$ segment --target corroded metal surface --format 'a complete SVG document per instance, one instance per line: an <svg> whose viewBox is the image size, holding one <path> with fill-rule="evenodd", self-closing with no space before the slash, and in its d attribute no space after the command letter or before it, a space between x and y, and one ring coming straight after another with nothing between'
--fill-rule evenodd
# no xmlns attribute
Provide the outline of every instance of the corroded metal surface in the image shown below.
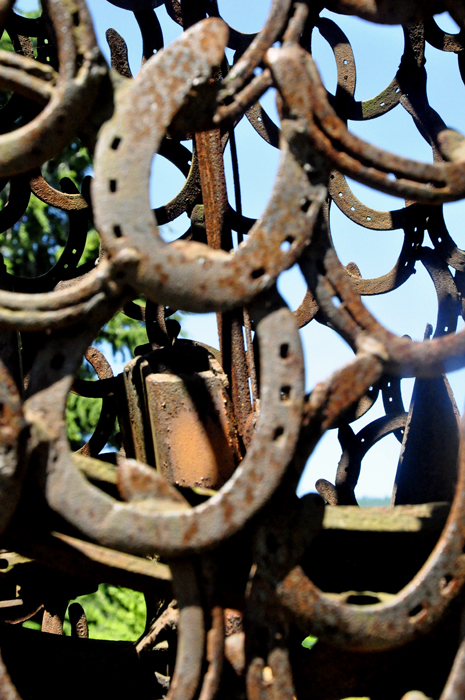
<svg viewBox="0 0 465 700"><path fill-rule="evenodd" d="M459 700L465 696L465 655L463 637L465 565L465 428L444 372L465 367L465 330L456 331L463 309L465 255L447 229L442 204L465 197L465 138L428 105L425 45L456 54L462 78L465 11L459 1L333 0L323 3L273 0L263 29L255 35L241 33L222 20L216 1L110 0L134 15L142 33L144 64L133 78L124 39L113 28L106 31L113 65L108 68L98 49L84 0L44 0L42 17L25 19L6 0L0 3L0 22L15 51L0 51L0 85L9 99L0 110L0 187L10 186L0 216L0 231L15 234L31 203L40 200L69 221L68 239L52 267L33 278L9 273L1 267L0 287L0 697L10 699L147 696L172 700L236 700L339 700L350 695L393 700L420 698ZM355 59L349 39L334 20L319 16L324 4L331 11L404 27L404 47L397 72L381 94L361 102L355 99ZM147 603L147 628L136 644L90 640L84 604L69 606L72 639L63 636L63 620L70 600L93 591L103 582L144 592ZM406 283L420 265L426 269L437 296L437 325L426 329L424 343L397 336L372 317L361 297L391 293ZM375 278L363 278L356 261L343 266L334 247L330 223L331 205L369 232L402 230L405 238L393 269ZM269 148L280 148L280 163L270 198L259 220L244 217L234 128L244 116ZM394 108L405 109L432 150L433 163L420 163L371 145L352 133L347 121L376 119ZM355 492L366 452L390 433L399 441L400 458L390 508L359 509ZM349 343L355 357L304 395L304 360L298 329L321 322ZM92 346L103 326L119 313L141 322L148 338L116 377L101 349ZM337 429L342 453L332 481L318 479L315 493L298 500L295 489L309 456L328 429ZM45 164L77 137L93 157L94 171L79 187L64 177L59 191L47 181ZM94 432L76 453L71 451L66 432L66 405L70 391L103 402ZM148 184L154 153L163 155L181 171L185 182L172 200L152 211ZM182 338L175 312L216 312L220 350ZM316 27L332 49L338 70L336 94L326 92L311 54L311 34ZM279 274L298 263L309 288L297 309L291 311L276 290ZM396 209L382 212L366 205L353 193L347 177L406 201ZM164 241L158 227L187 213L190 228L171 244ZM162 7L184 31L166 48L158 16ZM280 124L275 124L258 101L270 87L277 88ZM79 266L92 225L100 238L100 257ZM441 30L432 15L447 10L463 30L455 36ZM416 377L411 407L403 407L401 379ZM230 143L235 200L228 190L223 155ZM76 378L84 357L93 368L97 381ZM21 627L30 618L41 619L41 633ZM308 634L319 638L311 652L300 644ZM383 403L383 415L369 420L375 402ZM105 451L111 436L121 445L118 452ZM354 424L366 415L365 428Z"/></svg>

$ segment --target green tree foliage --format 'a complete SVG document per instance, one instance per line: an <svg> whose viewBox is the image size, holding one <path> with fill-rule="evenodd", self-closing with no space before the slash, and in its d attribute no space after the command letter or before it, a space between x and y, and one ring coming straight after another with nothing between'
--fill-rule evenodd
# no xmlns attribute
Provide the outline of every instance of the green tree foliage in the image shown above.
<svg viewBox="0 0 465 700"><path fill-rule="evenodd" d="M68 231L68 218L65 212L49 206L31 194L26 211L17 223L2 235L0 249L8 272L19 276L34 277L45 274L59 259L67 239ZM59 190L61 181L66 177L80 188L84 176L91 170L91 160L86 150L76 138L57 159L47 162L42 168L42 173L48 184ZM91 228L88 233L85 249L80 261L81 265L97 258L99 249L99 237L95 229ZM0 194L0 202L4 207L8 200L10 187L7 185Z"/></svg>
<svg viewBox="0 0 465 700"><path fill-rule="evenodd" d="M76 599L82 606L86 614L89 631L89 638L112 641L136 641L144 632L146 620L146 606L144 597L142 593L124 588L101 584L96 592ZM71 627L68 615L65 616L63 631L66 636L71 636ZM33 620L29 620L22 625L31 629L40 630L40 622Z"/></svg>
<svg viewBox="0 0 465 700"><path fill-rule="evenodd" d="M390 505L390 498L388 497L383 498L371 497L363 497L358 499L359 507L377 507L384 506L386 507Z"/></svg>
<svg viewBox="0 0 465 700"><path fill-rule="evenodd" d="M145 599L142 593L123 588L102 584L96 593L83 596L76 600L84 607L89 629L89 638L94 639L124 641L135 641L141 636L145 629L146 613ZM66 617L64 625L64 634L71 635L71 629L69 621Z"/></svg>

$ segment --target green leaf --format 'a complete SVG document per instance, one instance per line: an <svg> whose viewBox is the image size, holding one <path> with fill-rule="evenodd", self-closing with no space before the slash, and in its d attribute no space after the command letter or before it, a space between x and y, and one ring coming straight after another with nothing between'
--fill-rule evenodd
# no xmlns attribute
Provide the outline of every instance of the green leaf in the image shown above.
<svg viewBox="0 0 465 700"><path fill-rule="evenodd" d="M318 641L317 637L312 636L310 635L305 638L302 642L302 646L308 649L312 649L317 642Z"/></svg>

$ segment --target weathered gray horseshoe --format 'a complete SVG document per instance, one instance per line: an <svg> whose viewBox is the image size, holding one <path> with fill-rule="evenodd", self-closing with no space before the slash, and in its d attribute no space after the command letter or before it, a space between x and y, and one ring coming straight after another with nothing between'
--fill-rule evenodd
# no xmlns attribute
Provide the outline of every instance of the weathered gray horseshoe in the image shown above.
<svg viewBox="0 0 465 700"><path fill-rule="evenodd" d="M118 502L90 484L73 464L66 436L62 431L65 400L73 377L68 375L65 381L53 385L53 402L47 415L51 435L56 434L56 441L50 445L45 491L50 507L92 539L105 546L122 551L144 555L156 552L169 557L182 556L214 546L239 530L266 502L278 486L295 449L302 416L304 388L302 349L295 319L277 294L273 299L267 299L249 310L259 339L261 379L261 411L254 436L246 456L229 481L209 500L194 508L161 512L156 499L145 499L144 505ZM32 404L40 406L45 399L43 391L31 398Z"/></svg>
<svg viewBox="0 0 465 700"><path fill-rule="evenodd" d="M313 226L326 194L326 187L322 184L312 184L304 168L296 160L284 140L280 167L270 201L261 219L251 228L249 240L232 253L212 249L203 244L178 240L170 244L164 243L158 232L150 205L148 185L153 154L157 152L168 127L192 90L208 81L213 67L220 65L227 40L227 27L221 20L212 18L198 23L144 65L136 79L126 84L118 95L116 113L102 130L98 140L95 162L95 176L92 188L95 222L110 258L123 248L132 247L142 256L138 266L127 273L126 281L153 302L192 311L222 311L248 303L259 293L273 284L280 272L294 263L310 240ZM289 131L297 123L289 119Z"/></svg>

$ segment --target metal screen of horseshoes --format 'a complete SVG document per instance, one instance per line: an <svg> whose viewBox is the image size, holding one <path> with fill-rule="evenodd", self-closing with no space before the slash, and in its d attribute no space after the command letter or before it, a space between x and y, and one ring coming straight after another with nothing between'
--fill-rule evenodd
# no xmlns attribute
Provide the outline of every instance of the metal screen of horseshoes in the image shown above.
<svg viewBox="0 0 465 700"><path fill-rule="evenodd" d="M348 697L397 700L461 700L465 695L465 643L463 637L463 586L465 579L465 448L460 416L446 373L465 366L465 331L456 328L464 313L465 257L447 226L442 205L465 197L465 138L442 119L439 104L429 105L427 46L451 54L448 69L463 77L465 10L459 0L383 0L273 1L261 31L246 35L224 22L216 0L115 0L139 25L145 60L133 78L124 37L108 28L111 68L100 54L85 0L44 0L40 17L24 17L11 0L1 0L0 85L5 94L0 111L0 185L5 196L0 221L3 239L27 248L27 206L38 199L68 226L67 242L53 248L54 264L38 275L16 274L5 257L0 279L0 697L8 700L79 697L282 700L341 700ZM403 25L404 46L389 84L379 94L360 102L355 97L356 55L337 19L349 14L375 23ZM88 639L85 607L71 600L93 591L102 582L143 592L147 606L147 628L135 643ZM437 298L437 319L419 342L393 333L368 311L367 296L390 294L404 285L419 268L426 270ZM343 265L333 244L330 213L335 207L373 236L399 231L403 239L395 267L376 278L363 277L356 261ZM234 129L246 119L268 149L279 149L279 166L268 202L257 220L242 212L240 173L248 169L247 157L238 160ZM355 494L364 456L389 434L399 442L400 455L390 508L359 508ZM350 346L353 358L306 393L300 328L321 323ZM430 162L419 162L370 144L354 133L394 109L404 110L430 150ZM102 328L121 313L144 326L146 336L120 374L114 374L97 338ZM342 454L331 479L318 478L315 493L297 499L296 488L308 459L327 430L337 428ZM71 450L64 421L69 392L102 401L96 428L77 452ZM48 165L75 142L93 157L93 173L78 185L65 177L60 190L47 179ZM148 186L154 154L167 158L182 174L183 186L170 201L153 210ZM220 349L184 337L182 312L216 312ZM326 90L310 49L317 29L333 53L338 75L334 95ZM297 308L290 309L277 290L278 276L297 265L308 287ZM356 197L353 181L397 198L397 209L378 211ZM184 215L190 220L185 232L168 244L157 228ZM446 10L461 30L448 35L433 16ZM270 89L276 90L279 120L268 113L260 101ZM159 17L163 11L179 35L166 47ZM403 406L402 379L415 378L411 404ZM77 377L84 357L96 372L96 382ZM227 189L223 153L231 152L233 187ZM81 262L90 235L99 237L95 256ZM63 619L68 608L72 637L63 635ZM107 449L117 424L119 451ZM30 619L41 621L41 632L21 626ZM315 643L311 650L301 644L310 635ZM375 402L384 409L369 418ZM381 44L373 66L384 58ZM354 422L367 414L363 429Z"/></svg>

